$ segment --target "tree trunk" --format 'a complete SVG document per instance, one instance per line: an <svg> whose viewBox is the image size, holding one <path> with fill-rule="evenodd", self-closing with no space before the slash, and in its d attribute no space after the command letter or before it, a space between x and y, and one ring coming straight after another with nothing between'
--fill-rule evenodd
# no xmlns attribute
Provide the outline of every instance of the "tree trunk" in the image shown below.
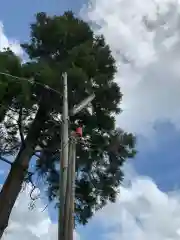
<svg viewBox="0 0 180 240"><path fill-rule="evenodd" d="M13 164L6 180L0 194L0 239L1 239L4 232L8 225L9 217L11 213L12 209L19 194L21 190L22 184L23 183L26 172L27 169L21 167L17 164Z"/></svg>
<svg viewBox="0 0 180 240"><path fill-rule="evenodd" d="M32 155L33 155L34 149L36 147L37 141L45 119L47 115L47 111L44 107L40 107L36 115L36 117L31 126L28 132L28 134L25 141L25 146L21 149L20 150L14 162L11 167L10 171L0 193L0 240L8 224L9 218L13 207L18 196L21 190L25 175L26 175Z"/></svg>

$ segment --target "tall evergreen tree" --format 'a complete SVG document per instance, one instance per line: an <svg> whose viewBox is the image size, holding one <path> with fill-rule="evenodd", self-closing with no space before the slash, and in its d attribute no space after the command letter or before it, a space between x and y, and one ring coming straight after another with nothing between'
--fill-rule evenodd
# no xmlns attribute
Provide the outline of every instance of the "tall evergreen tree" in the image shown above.
<svg viewBox="0 0 180 240"><path fill-rule="evenodd" d="M45 13L38 13L36 17L36 22L31 25L31 39L29 43L22 44L22 46L32 60L21 66L22 76L33 79L34 81L30 88L25 86L28 90L28 98L18 98L17 104L12 106L27 118L27 113L37 108L36 116L28 122L21 118L25 128L21 129L21 135L24 135L18 152L5 183L0 193L0 235L1 237L8 224L8 220L13 206L21 189L31 158L36 150L37 146L41 146L40 157L37 163L37 168L40 174L45 176L48 187L48 194L50 199L56 199L58 186L58 173L57 169L61 134L59 124L62 122L57 120L61 115L62 111L62 74L67 71L68 77L68 95L69 107L71 108L93 92L95 93L95 98L92 102L93 115L86 109L76 115L70 118L70 130L74 130L78 126L82 125L84 141L78 144L77 149L76 182L76 221L85 224L94 211L100 208L106 204L107 200L114 201L116 196L118 187L121 182L123 175L121 169L122 165L126 159L135 155L135 140L133 134L128 134L115 127L115 115L121 112L119 106L122 95L119 87L114 80L114 76L116 72L115 61L111 54L110 48L105 42L103 36L95 36L88 24L74 16L72 12L66 12L61 16L48 17Z"/></svg>
<svg viewBox="0 0 180 240"><path fill-rule="evenodd" d="M2 122L3 121L7 110L9 106L12 106L13 102L20 93L21 91L21 85L6 75L0 74L0 122ZM0 53L0 71L1 73L12 74L17 76L21 76L21 62L19 58L9 49L4 49L4 51Z"/></svg>

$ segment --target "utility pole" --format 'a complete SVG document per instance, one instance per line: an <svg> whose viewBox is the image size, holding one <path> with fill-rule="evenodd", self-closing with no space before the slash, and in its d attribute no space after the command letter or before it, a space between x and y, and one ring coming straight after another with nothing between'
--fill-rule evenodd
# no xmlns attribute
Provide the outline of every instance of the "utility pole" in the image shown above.
<svg viewBox="0 0 180 240"><path fill-rule="evenodd" d="M69 157L68 174L68 178L67 187L65 209L66 221L64 227L65 235L64 239L67 240L73 240L74 222L74 212L75 194L75 177L76 171L75 167L76 163L76 148L77 134L74 132L72 132L71 135L69 147L70 151L69 152Z"/></svg>
<svg viewBox="0 0 180 240"><path fill-rule="evenodd" d="M72 228L71 227L71 210L72 192L72 176L71 171L72 171L73 153L74 148L73 150L72 138L70 138L69 143L69 153L68 170L67 182L66 195L65 204L64 217L65 215L64 224L64 240L69 240L71 239L70 234Z"/></svg>
<svg viewBox="0 0 180 240"><path fill-rule="evenodd" d="M69 127L68 106L68 100L67 81L67 75L66 72L63 76L63 101L62 120L62 127L61 125L62 131L61 147L60 164L60 172L59 193L60 197L59 201L60 201L59 213L58 232L58 240L65 240L63 239L64 233L64 220L65 222L64 215L65 200L66 192L67 181L68 161L69 141L69 135L68 131Z"/></svg>
<svg viewBox="0 0 180 240"><path fill-rule="evenodd" d="M67 240L73 240L74 224L75 205L75 183L76 167L76 142L77 140L75 135L72 139L72 143L71 141L72 147L72 155L71 172L71 194L70 211L70 217L69 222L70 222L69 226L70 224L69 239Z"/></svg>
<svg viewBox="0 0 180 240"><path fill-rule="evenodd" d="M70 144L70 152L69 149L69 120L68 111L67 76L66 72L63 77L63 103L62 120L62 124L61 128L62 128L61 146L60 167L60 171L59 190L60 196L59 200L60 204L59 211L58 234L58 240L73 240L74 222L74 213L75 191L75 177L76 169L75 171L76 159L76 142L78 134L71 133ZM73 108L70 112L71 116L75 115L88 105L95 97L93 93Z"/></svg>

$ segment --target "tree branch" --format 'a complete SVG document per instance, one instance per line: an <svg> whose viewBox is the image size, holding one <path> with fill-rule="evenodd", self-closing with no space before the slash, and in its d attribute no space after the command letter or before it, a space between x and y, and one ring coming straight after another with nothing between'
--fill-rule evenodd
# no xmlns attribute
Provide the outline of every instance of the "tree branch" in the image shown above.
<svg viewBox="0 0 180 240"><path fill-rule="evenodd" d="M14 163L12 162L1 156L0 155L0 160L8 164L12 165Z"/></svg>
<svg viewBox="0 0 180 240"><path fill-rule="evenodd" d="M22 127L22 115L23 111L22 113L23 108L21 106L19 112L19 117L17 122L18 124L19 132L21 140L22 147L23 146L25 145L25 141Z"/></svg>
<svg viewBox="0 0 180 240"><path fill-rule="evenodd" d="M31 172L32 173L28 172L28 175L26 179L27 182L31 183L32 187L31 191L30 192L30 197L32 201L34 201L40 197L37 196L33 197L32 195L33 193L37 188L32 179L32 176L35 174Z"/></svg>

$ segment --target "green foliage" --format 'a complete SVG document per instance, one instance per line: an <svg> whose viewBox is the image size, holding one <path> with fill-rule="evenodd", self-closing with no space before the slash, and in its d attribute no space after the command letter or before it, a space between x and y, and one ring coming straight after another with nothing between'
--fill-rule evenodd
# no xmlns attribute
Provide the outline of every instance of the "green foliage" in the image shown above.
<svg viewBox="0 0 180 240"><path fill-rule="evenodd" d="M95 211L102 207L109 201L115 201L119 185L124 177L121 168L126 159L135 156L135 139L133 135L124 132L120 129L116 129L115 124L115 114L121 113L119 105L122 97L118 84L113 80L116 72L116 64L109 47L105 42L103 36L95 36L88 24L74 16L72 12L66 12L61 16L56 16L50 17L43 13L37 13L36 20L31 26L31 38L29 43L22 44L22 46L30 58L30 61L22 64L18 58L11 52L0 53L0 71L31 79L32 83L25 81L10 81L9 77L0 76L0 82L3 86L0 90L2 92L0 102L12 107L18 114L21 124L17 125L10 120L6 121L5 125L9 132L8 133L10 141L14 146L18 146L19 142L16 138L18 131L29 136L37 135L35 142L31 145L41 146L40 157L37 163L37 169L40 175L44 176L45 182L48 187L48 195L50 200L54 200L58 203L57 199L59 178L58 169L61 135L58 117L60 117L62 112L62 73L67 72L68 76L68 100L70 109L93 92L96 98L92 101L92 115L86 108L75 116L70 117L70 130L74 130L78 126L82 125L84 141L80 142L77 146L76 183L76 222L85 224ZM38 132L35 133L30 126L33 122L38 122ZM29 116L36 111L36 104L41 111L36 115L35 120ZM57 91L52 91L48 86ZM16 153L20 149L16 147ZM13 141L11 137L16 137Z"/></svg>
<svg viewBox="0 0 180 240"><path fill-rule="evenodd" d="M83 135L86 142L78 144L77 148L76 183L76 221L80 223L85 224L94 211L104 206L108 200L115 201L118 187L122 180L123 176L121 169L122 165L126 159L135 155L135 140L133 135L125 133L121 130L115 130L115 120L114 115L120 112L119 104L122 96L118 84L113 81L116 70L115 61L112 56L109 46L105 42L103 36L95 36L88 25L88 24L77 18L71 12L67 12L60 16L49 17L44 13L37 14L36 18L36 22L31 25L31 42L21 45L35 63L41 63L45 70L44 76L38 69L39 81L45 83L62 93L62 85L61 76L63 72L67 72L68 76L68 97L70 109L94 91L96 98L92 103L93 112L92 116L86 109L70 118L70 129L74 129L80 125L83 127ZM43 148L42 139L46 140L46 148L41 152L41 156L37 163L37 168L40 174L45 176L46 181L49 187L48 190L49 199L54 200L57 196L59 177L57 169L59 160L60 132L60 128L51 126L47 120L38 142ZM49 117L62 112L62 103L61 99L58 95L53 93L49 98L49 102L52 114ZM49 79L46 78L49 73Z"/></svg>
<svg viewBox="0 0 180 240"><path fill-rule="evenodd" d="M18 95L20 91L19 90L21 87L21 85L8 76L7 76L0 74L0 120L1 122L4 118L6 111L6 107L12 104L14 98ZM21 76L21 64L20 60L11 50L7 49L3 52L0 52L0 72L10 74L12 74L16 76ZM5 106L4 108L2 105L2 104Z"/></svg>

